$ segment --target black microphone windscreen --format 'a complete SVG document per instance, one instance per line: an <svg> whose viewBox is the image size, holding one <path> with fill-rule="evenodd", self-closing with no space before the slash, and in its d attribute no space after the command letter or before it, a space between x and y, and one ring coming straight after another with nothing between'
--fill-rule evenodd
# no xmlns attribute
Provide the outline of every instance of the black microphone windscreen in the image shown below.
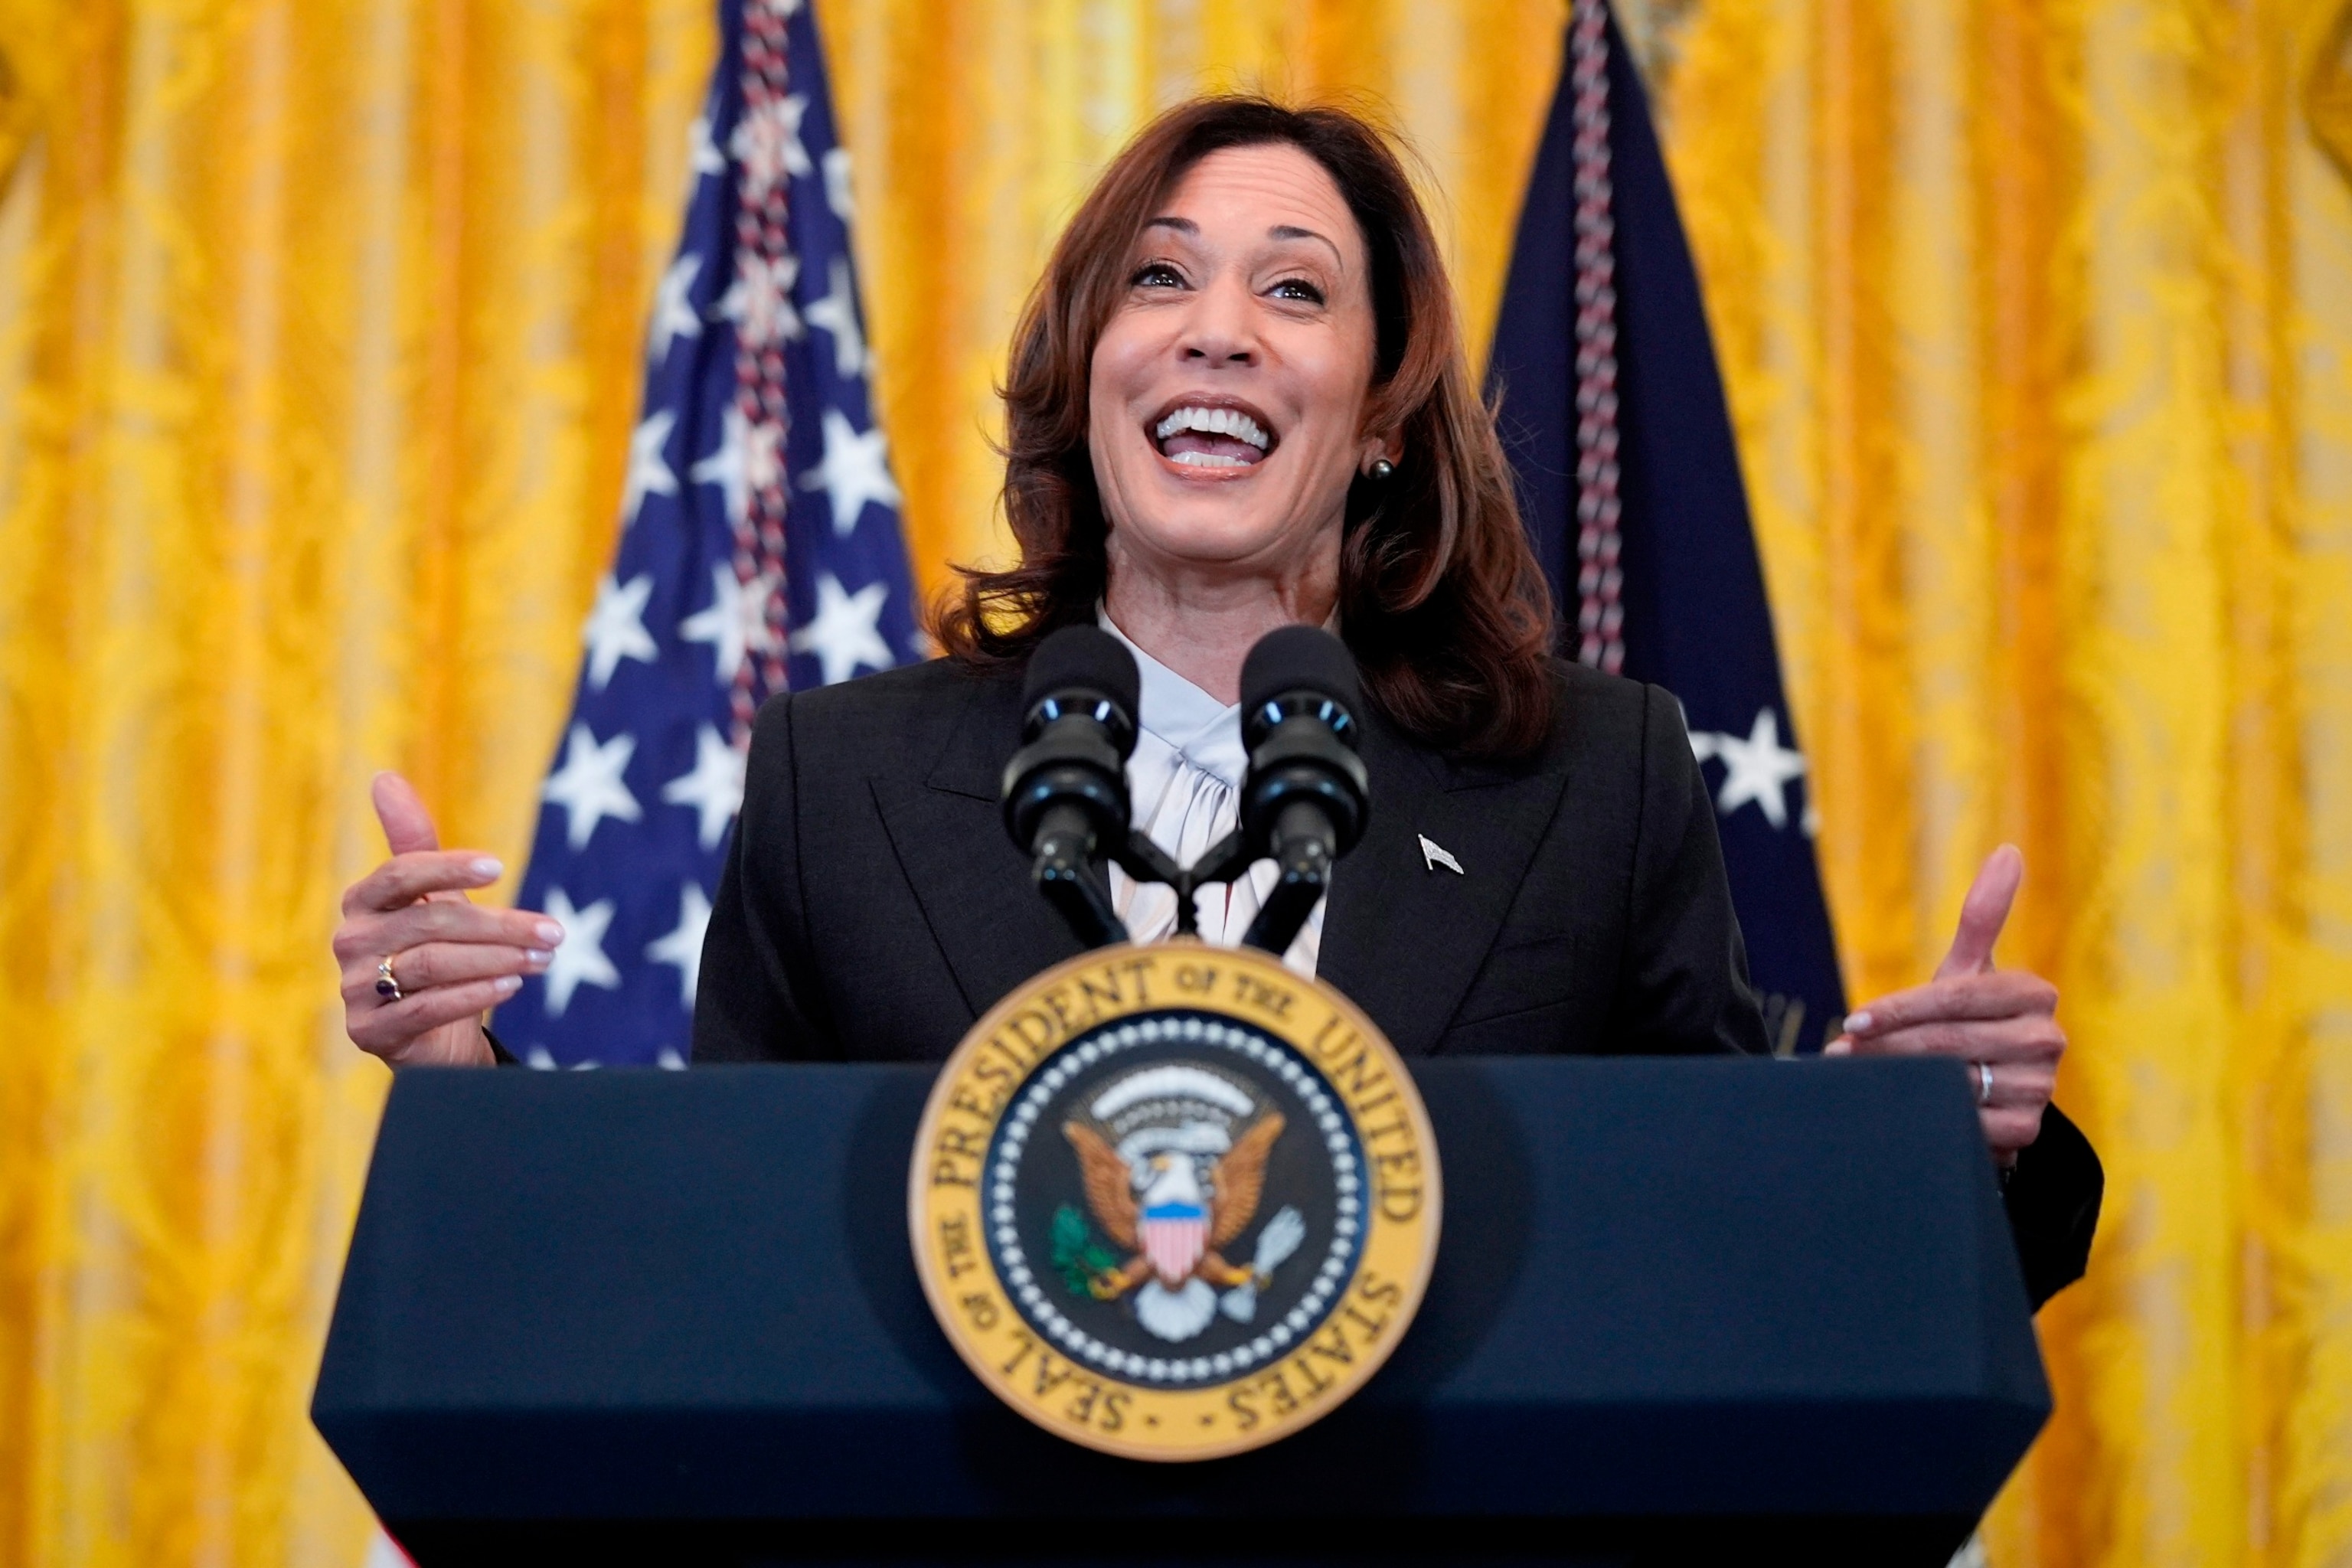
<svg viewBox="0 0 2352 1568"><path fill-rule="evenodd" d="M1023 704L1025 712L1054 692L1082 688L1110 699L1132 725L1139 700L1139 675L1134 658L1118 639L1095 625L1074 625L1051 633L1032 657L1024 680Z"/></svg>
<svg viewBox="0 0 2352 1568"><path fill-rule="evenodd" d="M1338 700L1352 715L1360 712L1360 690L1356 663L1341 639L1318 626L1301 624L1280 627L1261 638L1246 656L1240 679L1240 700L1244 714L1282 695L1304 689Z"/></svg>

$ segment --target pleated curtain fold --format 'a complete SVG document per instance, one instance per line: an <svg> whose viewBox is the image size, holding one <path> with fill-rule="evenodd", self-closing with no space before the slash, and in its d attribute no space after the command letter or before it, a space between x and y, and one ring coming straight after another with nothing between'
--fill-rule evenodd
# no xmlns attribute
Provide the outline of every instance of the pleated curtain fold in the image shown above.
<svg viewBox="0 0 2352 1568"><path fill-rule="evenodd" d="M381 855L365 783L383 765L416 778L450 838L519 860L576 669L579 627L613 545L647 304L677 230L688 141L715 36L705 1L0 0L0 1563L359 1564L372 1527L303 1410L386 1075L343 1043L328 940L341 884ZM2109 1203L2091 1276L2042 1315L2060 1414L1985 1531L1999 1566L2337 1563L2352 1549L2352 6L2330 0L1627 0L1716 328L1821 826L1820 856L1853 998L1925 979L1982 852L2019 842L2029 880L2001 957L2057 980L2073 1043L2060 1095L2106 1157ZM1001 552L991 389L1017 306L1092 173L1155 107L1208 86L1351 97L1400 124L1423 156L1479 362L1559 57L1563 0L818 0L853 185L880 400L919 577L936 592L953 561Z"/></svg>

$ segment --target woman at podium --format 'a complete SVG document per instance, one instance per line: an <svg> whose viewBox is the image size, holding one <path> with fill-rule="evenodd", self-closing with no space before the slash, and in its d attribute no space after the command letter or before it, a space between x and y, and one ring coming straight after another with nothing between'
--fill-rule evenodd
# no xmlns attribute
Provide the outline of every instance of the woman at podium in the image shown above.
<svg viewBox="0 0 2352 1568"><path fill-rule="evenodd" d="M1001 775L1020 738L1022 668L1047 634L1094 621L1127 644L1141 673L1138 743L1128 771L1134 823L1182 864L1234 826L1244 763L1236 689L1244 656L1266 631L1299 622L1337 631L1361 671L1371 824L1285 957L1350 994L1405 1052L1762 1052L1769 1048L1722 864L1711 800L1672 695L1556 658L1547 584L1524 537L1493 421L1476 396L1435 234L1381 134L1348 112L1213 97L1178 107L1147 128L1108 170L1065 232L1015 332L1007 374L1004 509L1022 555L1008 571L971 573L937 623L946 658L774 699L759 716L743 805L704 948L695 1026L695 1059L938 1059L1010 987L1078 950L1000 825ZM2050 1101L2064 1040L2047 982L1990 963L2023 867L2007 847L1986 861L1936 979L1854 1012L1833 1052L1952 1055L1969 1065L2036 1302L2082 1272L2100 1189L2096 1156ZM352 888L336 941L352 1040L395 1066L497 1060L480 1016L545 963L561 933L540 915L474 907L463 896L498 874L477 854L437 850L415 795L389 774L376 787L394 857ZM1271 882L1268 868L1201 897L1203 938L1237 942ZM1138 941L1174 929L1174 894L1112 873L1115 907Z"/></svg>

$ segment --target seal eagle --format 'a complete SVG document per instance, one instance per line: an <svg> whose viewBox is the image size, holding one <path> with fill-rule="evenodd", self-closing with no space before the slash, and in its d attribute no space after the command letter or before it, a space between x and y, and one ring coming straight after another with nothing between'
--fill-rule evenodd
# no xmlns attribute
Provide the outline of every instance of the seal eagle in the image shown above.
<svg viewBox="0 0 2352 1568"><path fill-rule="evenodd" d="M1253 1268L1229 1264L1220 1252L1245 1232L1259 1207L1268 1154L1286 1126L1281 1113L1269 1111L1233 1141L1230 1148L1202 1173L1192 1154L1180 1150L1161 1150L1130 1163L1094 1128L1076 1120L1064 1124L1064 1133L1078 1155L1088 1207L1114 1245L1130 1255L1120 1268L1100 1271L1088 1283L1097 1300L1113 1300L1157 1273L1171 1290L1194 1276L1219 1289L1259 1282ZM1148 1234L1164 1228L1166 1237Z"/></svg>

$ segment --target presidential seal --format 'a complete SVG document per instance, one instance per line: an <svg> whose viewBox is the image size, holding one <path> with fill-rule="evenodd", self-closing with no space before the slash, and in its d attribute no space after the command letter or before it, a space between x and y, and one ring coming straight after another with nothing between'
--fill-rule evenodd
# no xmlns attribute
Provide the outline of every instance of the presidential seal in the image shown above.
<svg viewBox="0 0 2352 1568"><path fill-rule="evenodd" d="M1397 1343L1421 1301L1438 1237L1441 1173L1425 1110L1393 1049L1365 1016L1330 986L1296 975L1267 953L1184 941L1103 948L1044 973L1000 1003L968 1035L934 1085L914 1148L908 1196L913 1256L933 1311L958 1352L988 1387L1028 1419L1075 1442L1129 1458L1182 1461L1230 1454L1284 1438L1337 1407L1374 1373Z"/></svg>

